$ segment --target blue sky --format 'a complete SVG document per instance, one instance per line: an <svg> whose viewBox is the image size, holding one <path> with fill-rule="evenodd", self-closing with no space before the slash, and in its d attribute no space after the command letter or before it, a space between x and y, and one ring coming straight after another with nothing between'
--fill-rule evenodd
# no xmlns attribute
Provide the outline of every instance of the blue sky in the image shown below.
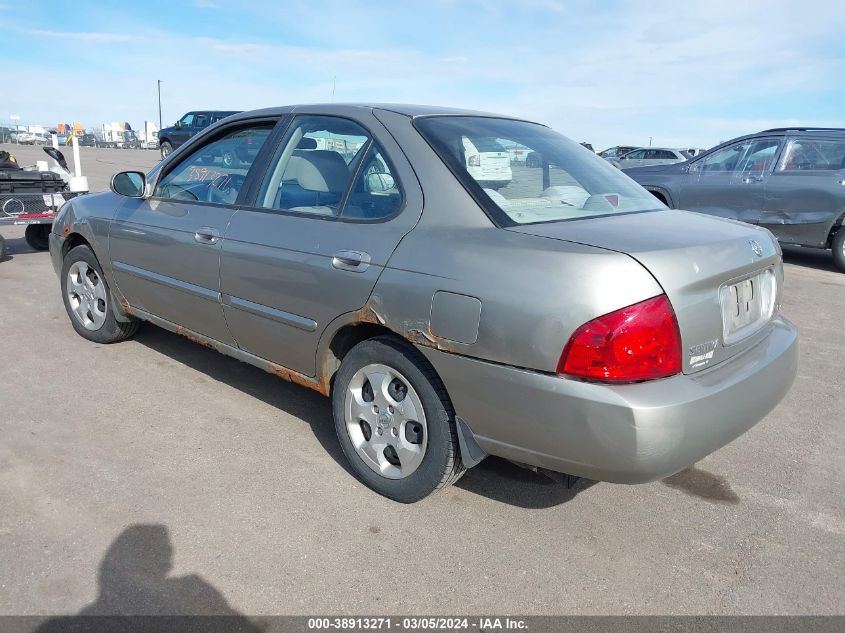
<svg viewBox="0 0 845 633"><path fill-rule="evenodd" d="M617 144L645 144L706 147L737 135L773 126L805 124L845 126L845 11L837 1L791 0L690 2L618 0L434 0L413 2L185 0L116 3L76 0L72 3L0 0L0 37L4 52L0 83L0 124L15 112L24 121L51 126L60 121L77 121L91 128L108 121L125 121L139 128L145 119L157 121L156 79L162 79L163 118L166 125L193 108L246 109L291 103L320 102L334 101L411 102L458 106L517 115L546 123L578 141L591 141L598 149Z"/></svg>

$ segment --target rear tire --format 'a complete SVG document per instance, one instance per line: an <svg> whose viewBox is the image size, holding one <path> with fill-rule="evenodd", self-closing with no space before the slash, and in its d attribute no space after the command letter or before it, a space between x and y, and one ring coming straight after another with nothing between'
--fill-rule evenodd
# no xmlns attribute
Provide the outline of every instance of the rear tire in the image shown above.
<svg viewBox="0 0 845 633"><path fill-rule="evenodd" d="M0 261L1 261L5 258L6 246L5 238L1 235L0 236Z"/></svg>
<svg viewBox="0 0 845 633"><path fill-rule="evenodd" d="M845 273L845 226L843 226L836 233L832 241L832 250L834 262L839 271Z"/></svg>
<svg viewBox="0 0 845 633"><path fill-rule="evenodd" d="M100 265L92 250L87 245L80 245L71 249L64 258L60 280L63 301L72 325L79 335L90 341L107 344L121 341L134 335L140 324L135 318L128 322L118 321L115 318L111 295Z"/></svg>
<svg viewBox="0 0 845 633"><path fill-rule="evenodd" d="M335 377L332 394L333 415L340 445L355 475L370 488L382 495L403 503L415 502L457 481L465 470L461 461L454 412L445 388L433 368L417 350L402 340L387 336L381 336L358 343L345 357Z"/></svg>
<svg viewBox="0 0 845 633"><path fill-rule="evenodd" d="M25 239L31 248L37 251L46 251L49 247L49 235L51 230L51 226L47 224L29 224L25 230Z"/></svg>

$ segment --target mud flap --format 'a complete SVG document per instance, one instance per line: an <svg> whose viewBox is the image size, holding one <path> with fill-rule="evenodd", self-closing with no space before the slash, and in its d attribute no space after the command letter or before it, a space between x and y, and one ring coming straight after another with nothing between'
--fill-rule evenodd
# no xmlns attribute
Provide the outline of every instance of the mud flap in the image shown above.
<svg viewBox="0 0 845 633"><path fill-rule="evenodd" d="M466 422L458 416L456 416L456 425L462 462L465 468L469 469L475 466L487 457L487 453L478 445L470 428Z"/></svg>

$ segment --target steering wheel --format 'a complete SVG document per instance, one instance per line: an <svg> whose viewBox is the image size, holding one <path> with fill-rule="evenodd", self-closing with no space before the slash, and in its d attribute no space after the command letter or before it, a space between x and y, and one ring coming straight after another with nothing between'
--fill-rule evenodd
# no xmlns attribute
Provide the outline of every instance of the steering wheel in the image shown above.
<svg viewBox="0 0 845 633"><path fill-rule="evenodd" d="M206 194L206 201L211 203L224 204L234 204L239 192L245 181L245 176L238 174L224 174L208 182Z"/></svg>

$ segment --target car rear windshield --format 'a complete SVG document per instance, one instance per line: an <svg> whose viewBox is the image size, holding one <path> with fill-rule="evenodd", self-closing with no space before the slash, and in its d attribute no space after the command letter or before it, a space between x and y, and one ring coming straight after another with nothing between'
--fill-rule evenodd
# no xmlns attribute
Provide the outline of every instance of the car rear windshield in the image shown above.
<svg viewBox="0 0 845 633"><path fill-rule="evenodd" d="M416 127L441 158L496 223L503 226L578 219L616 214L666 209L662 203L615 167L579 144L539 124L500 118L467 116L436 116L415 119ZM483 165L477 166L466 155L465 139L470 139L475 146L493 144L508 150L519 148L522 152L511 152L511 166L486 173Z"/></svg>

